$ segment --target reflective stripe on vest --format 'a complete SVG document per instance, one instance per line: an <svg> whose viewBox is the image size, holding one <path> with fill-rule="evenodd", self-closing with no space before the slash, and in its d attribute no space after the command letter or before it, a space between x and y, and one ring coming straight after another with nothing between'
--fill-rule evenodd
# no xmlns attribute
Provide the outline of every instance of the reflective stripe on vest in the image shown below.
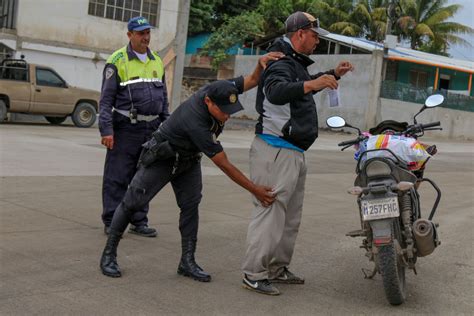
<svg viewBox="0 0 474 316"><path fill-rule="evenodd" d="M114 52L107 60L107 63L116 65L119 78L120 78L121 86L125 86L131 84L141 82L161 82L164 74L164 69L162 61L156 53L152 52L151 53L155 59L153 60L148 57L146 62L144 63L137 58L130 60L128 59L127 46L126 46Z"/></svg>
<svg viewBox="0 0 474 316"><path fill-rule="evenodd" d="M120 83L120 86L126 86L132 84L144 82L162 82L162 80L155 78L148 79L140 78L139 79L135 79Z"/></svg>

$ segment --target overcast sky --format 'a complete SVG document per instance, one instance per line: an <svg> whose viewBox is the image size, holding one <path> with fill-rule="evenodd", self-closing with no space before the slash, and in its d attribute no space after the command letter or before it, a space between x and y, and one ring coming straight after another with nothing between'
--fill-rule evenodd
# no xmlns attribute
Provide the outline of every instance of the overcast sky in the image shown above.
<svg viewBox="0 0 474 316"><path fill-rule="evenodd" d="M462 5L463 8L456 14L452 20L454 22L460 23L470 27L474 29L474 0L449 0L447 4L457 4ZM474 61L474 35L459 35L467 41L471 43L472 47L451 46L451 49L448 51L453 58Z"/></svg>

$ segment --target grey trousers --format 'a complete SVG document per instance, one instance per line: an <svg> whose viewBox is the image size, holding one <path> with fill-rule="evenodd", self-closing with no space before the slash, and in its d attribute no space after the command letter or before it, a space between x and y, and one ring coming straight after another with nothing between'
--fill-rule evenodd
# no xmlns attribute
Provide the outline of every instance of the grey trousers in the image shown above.
<svg viewBox="0 0 474 316"><path fill-rule="evenodd" d="M248 229L247 238L247 248L242 269L250 280L272 279L279 275L285 266L290 264L301 220L303 204L305 183L307 170L303 153L289 149L272 147L256 136L250 150L250 177L254 183L273 187L277 195L274 203L269 207L263 207L257 199L253 197L254 208Z"/></svg>

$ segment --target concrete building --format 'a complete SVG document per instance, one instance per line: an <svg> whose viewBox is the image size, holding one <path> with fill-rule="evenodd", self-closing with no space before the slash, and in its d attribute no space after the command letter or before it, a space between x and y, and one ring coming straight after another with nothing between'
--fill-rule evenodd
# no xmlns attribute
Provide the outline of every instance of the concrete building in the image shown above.
<svg viewBox="0 0 474 316"><path fill-rule="evenodd" d="M20 58L23 54L28 62L52 66L70 85L100 90L103 70L107 57L115 50L127 44L127 22L130 17L141 15L146 17L155 28L152 32L150 48L158 52L165 63L167 82L172 104L177 106L180 101L180 92L190 4L190 0L1 0L0 5L0 54Z"/></svg>

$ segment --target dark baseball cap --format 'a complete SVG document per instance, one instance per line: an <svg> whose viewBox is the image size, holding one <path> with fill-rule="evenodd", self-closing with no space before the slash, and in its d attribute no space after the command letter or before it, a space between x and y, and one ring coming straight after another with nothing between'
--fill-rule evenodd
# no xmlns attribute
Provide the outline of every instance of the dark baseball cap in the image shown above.
<svg viewBox="0 0 474 316"><path fill-rule="evenodd" d="M212 83L208 86L206 94L219 108L221 111L230 115L244 109L243 108L242 104L239 102L238 97L239 92L235 84L230 81L224 80L220 80Z"/></svg>
<svg viewBox="0 0 474 316"><path fill-rule="evenodd" d="M310 29L320 35L325 35L329 34L329 32L321 28L320 29L319 20L310 14L305 12L297 11L289 16L285 22L285 28L287 33L291 32L295 32L300 29Z"/></svg>
<svg viewBox="0 0 474 316"><path fill-rule="evenodd" d="M134 17L129 20L128 25L128 31L141 31L152 28L147 19L141 16L137 16L139 17Z"/></svg>

